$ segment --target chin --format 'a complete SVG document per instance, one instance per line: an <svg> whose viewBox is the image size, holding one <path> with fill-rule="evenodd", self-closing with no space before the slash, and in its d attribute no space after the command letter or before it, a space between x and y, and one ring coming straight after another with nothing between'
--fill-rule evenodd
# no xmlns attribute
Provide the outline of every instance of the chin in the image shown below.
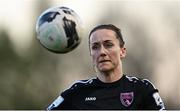
<svg viewBox="0 0 180 111"><path fill-rule="evenodd" d="M108 72L112 70L112 68L107 67L109 68L106 67L102 67L98 69L100 70L98 71L103 72Z"/></svg>

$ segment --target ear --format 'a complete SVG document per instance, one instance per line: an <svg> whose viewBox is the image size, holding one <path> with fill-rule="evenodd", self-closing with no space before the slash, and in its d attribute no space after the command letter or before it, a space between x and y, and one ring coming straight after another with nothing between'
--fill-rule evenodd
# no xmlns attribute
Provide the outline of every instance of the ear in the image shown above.
<svg viewBox="0 0 180 111"><path fill-rule="evenodd" d="M120 58L122 59L126 57L126 49L127 48L123 47L121 48L120 49Z"/></svg>

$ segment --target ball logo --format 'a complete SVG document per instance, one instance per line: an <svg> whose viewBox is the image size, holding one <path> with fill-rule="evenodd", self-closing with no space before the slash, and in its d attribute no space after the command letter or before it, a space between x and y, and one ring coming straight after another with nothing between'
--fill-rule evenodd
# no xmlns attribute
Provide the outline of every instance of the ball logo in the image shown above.
<svg viewBox="0 0 180 111"><path fill-rule="evenodd" d="M127 92L125 93L120 93L120 100L123 106L124 105L126 107L130 106L132 104L134 97L134 93L132 92Z"/></svg>

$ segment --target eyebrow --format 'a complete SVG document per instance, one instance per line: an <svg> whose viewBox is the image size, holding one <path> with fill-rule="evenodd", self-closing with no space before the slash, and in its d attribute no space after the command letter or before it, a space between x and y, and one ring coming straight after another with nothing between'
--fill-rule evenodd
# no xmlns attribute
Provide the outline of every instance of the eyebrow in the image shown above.
<svg viewBox="0 0 180 111"><path fill-rule="evenodd" d="M105 42L111 42L113 40L104 40L106 41L102 41ZM90 43L93 44L98 44L100 42L92 42L94 43Z"/></svg>

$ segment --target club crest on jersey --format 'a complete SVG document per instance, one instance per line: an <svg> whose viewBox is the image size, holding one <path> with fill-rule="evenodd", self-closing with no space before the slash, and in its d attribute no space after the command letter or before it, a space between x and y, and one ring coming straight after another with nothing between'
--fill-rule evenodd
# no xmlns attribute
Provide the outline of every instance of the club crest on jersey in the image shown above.
<svg viewBox="0 0 180 111"><path fill-rule="evenodd" d="M126 107L130 106L132 104L134 97L134 93L132 92L127 92L125 93L120 93L120 100L123 106L124 105Z"/></svg>

